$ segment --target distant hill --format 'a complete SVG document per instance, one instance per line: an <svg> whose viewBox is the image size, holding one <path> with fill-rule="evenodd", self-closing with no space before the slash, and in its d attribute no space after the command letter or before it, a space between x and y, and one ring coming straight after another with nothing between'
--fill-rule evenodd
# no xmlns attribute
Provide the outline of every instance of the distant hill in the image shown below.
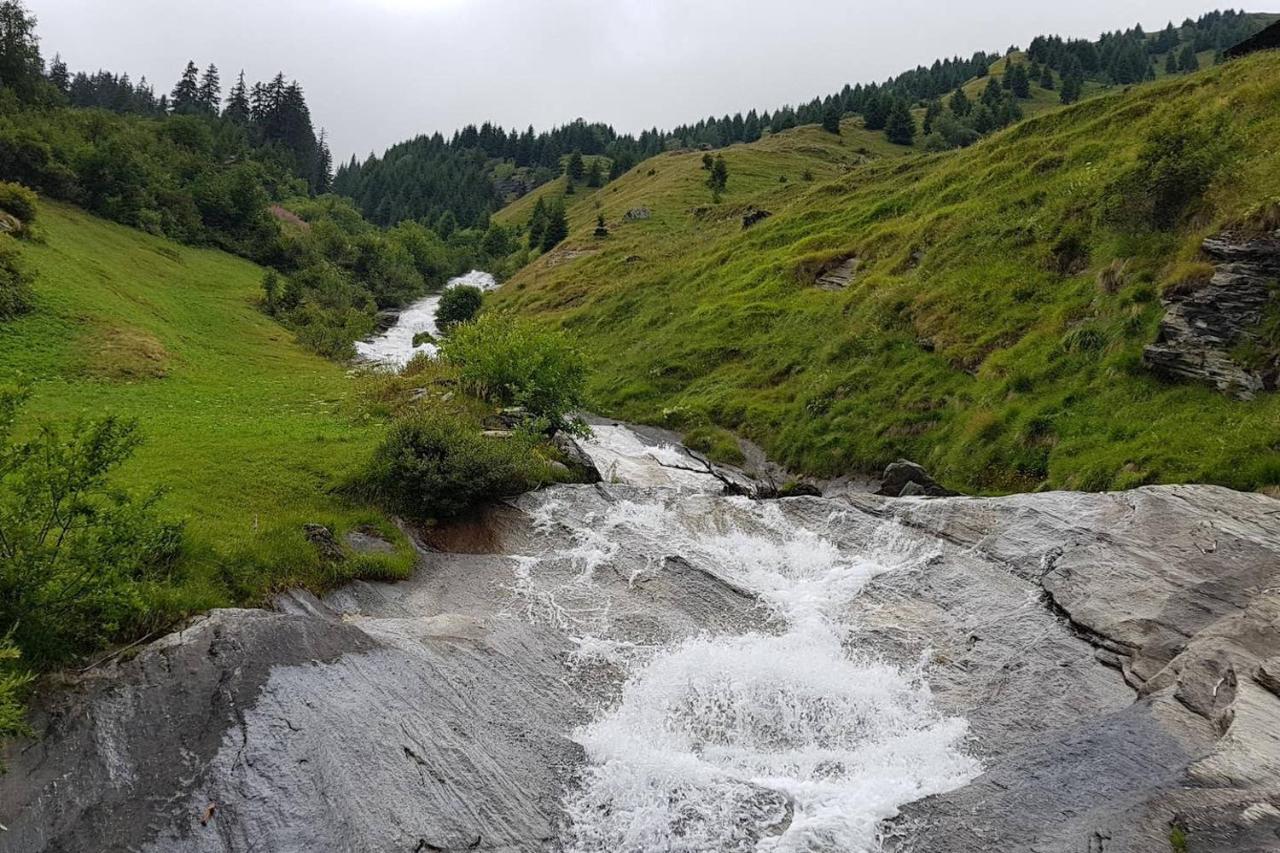
<svg viewBox="0 0 1280 853"><path fill-rule="evenodd" d="M1002 75L1009 62L1021 63L1031 76L1026 94L991 106L993 115L975 114L960 122L980 135L1064 102L1072 102L1107 86L1137 83L1163 75L1169 53L1192 49L1201 66L1211 64L1221 51L1263 28L1276 16L1217 10L1149 34L1139 27L1103 33L1097 40L1038 35L1024 51L978 52L971 56L942 58L877 83L856 83L798 105L766 105L734 114L716 115L668 129L654 128L635 135L619 133L608 125L581 120L546 131L506 129L489 122L465 127L448 138L438 133L404 141L362 161L355 158L337 168L333 190L353 199L367 219L384 226L412 218L448 233L454 226L483 226L490 215L515 198L560 176L565 158L574 152L607 158L611 178L658 153L686 148L720 148L806 125L856 114L878 133L893 102L902 101L914 110L918 126L924 120L927 106L962 87L971 97L980 94L989 74ZM956 147L971 140L969 133L940 133L933 146ZM919 145L930 130L926 124L916 138Z"/></svg>
<svg viewBox="0 0 1280 853"><path fill-rule="evenodd" d="M993 492L1053 487L1104 489L1192 479L1255 490L1280 484L1280 395L1271 392L1245 403L1206 386L1158 377L1142 361L1165 313L1161 297L1200 282L1211 272L1197 251L1202 239L1227 227L1263 229L1280 227L1280 112L1280 54L1268 53L1130 88L1114 87L1071 107L1046 111L961 151L906 155L846 117L840 136L806 126L722 150L730 180L718 201L707 187L702 151L672 152L646 161L606 187L566 197L571 236L531 263L499 291L497 303L572 329L597 360L592 399L605 413L680 428L710 448L727 448L725 428L754 439L787 464L818 475L875 469L900 456L921 461L954 487ZM1280 342L1269 325L1256 352L1235 354L1242 359L1280 359ZM531 201L523 199L494 217L512 225L527 219ZM743 218L755 210L772 213L747 229ZM592 236L601 215L609 236ZM563 188L553 184L540 192L554 199ZM1278 296L1267 314L1280 318Z"/></svg>

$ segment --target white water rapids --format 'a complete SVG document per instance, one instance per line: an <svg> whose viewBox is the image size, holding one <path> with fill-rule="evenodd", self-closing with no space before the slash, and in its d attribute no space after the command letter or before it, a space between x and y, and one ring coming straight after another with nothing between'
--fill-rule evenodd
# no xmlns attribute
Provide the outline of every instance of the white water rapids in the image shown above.
<svg viewBox="0 0 1280 853"><path fill-rule="evenodd" d="M575 660L589 679L621 679L621 687L604 692L595 718L571 734L586 750L587 768L563 805L571 823L561 843L576 853L638 853L651 851L865 851L877 849L877 825L907 802L960 786L980 772L977 762L965 753L966 721L936 713L921 672L891 666L844 644L847 606L876 574L917 568L936 553L891 522L870 538L851 539L838 508L799 521L779 503L720 496L720 481L692 470L700 465L679 448L648 443L623 426L603 426L586 446L607 481L641 487L618 490L620 497L586 512L569 487L530 494L519 502L538 528L573 544L517 558L515 592L527 618L552 624L575 639ZM627 582L636 587L674 566L693 566L729 588L753 595L759 604L749 624L669 640L647 626L642 614L614 612L598 583L627 564Z"/></svg>
<svg viewBox="0 0 1280 853"><path fill-rule="evenodd" d="M483 291L490 291L498 286L493 274L473 269L464 275L451 278L441 291L427 296L413 303L401 311L394 325L384 332L366 341L356 342L355 347L357 356L361 361L392 367L402 367L417 353L435 354L436 348L432 343L424 342L415 347L413 341L417 334L426 332L437 338L441 334L434 318L443 292L452 287L463 285L476 287Z"/></svg>

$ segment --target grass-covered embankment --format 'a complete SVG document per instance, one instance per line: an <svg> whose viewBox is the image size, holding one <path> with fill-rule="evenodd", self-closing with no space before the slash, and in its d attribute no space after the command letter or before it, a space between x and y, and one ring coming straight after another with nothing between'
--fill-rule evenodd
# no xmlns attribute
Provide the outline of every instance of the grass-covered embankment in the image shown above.
<svg viewBox="0 0 1280 853"><path fill-rule="evenodd" d="M811 126L724 150L731 178L718 203L706 187L700 152L674 153L651 159L601 190L569 196L570 239L523 270L499 293L499 302L572 329L597 366L588 389L593 403L613 415L691 429L716 425L751 437L787 464L817 474L874 469L901 455L922 461L952 486L984 492L1059 487L1107 489L1157 482L1206 481L1255 490L1280 483L1280 395L1242 403L1205 387L1160 380L1141 363L1141 350L1157 334L1161 290L1203 270L1194 265L1201 238L1242 220L1260 221L1280 197L1280 55L1271 53L1093 98L1031 118L968 149L932 155L866 157L852 133L838 138ZM1172 228L1125 208L1142 153L1170 138L1186 141L1186 157L1207 156L1208 189L1195 192ZM861 261L849 288L832 293L812 286L819 270L850 255ZM744 232L740 215L754 205L775 215ZM605 239L591 236L599 213L611 231ZM1164 178L1137 182L1137 195L1152 192ZM625 220L628 209L650 208L649 219ZM505 217L518 223L523 208L516 205Z"/></svg>
<svg viewBox="0 0 1280 853"><path fill-rule="evenodd" d="M304 351L289 332L259 311L263 269L222 252L190 248L99 219L77 209L44 202L37 227L40 239L23 245L25 261L36 273L34 311L0 325L0 375L25 378L34 392L21 417L28 428L41 419L66 427L79 416L137 418L144 444L113 476L114 485L141 492L158 487L168 490L157 510L165 518L185 522L183 554L170 580L147 587L149 613L158 626L184 613L221 605L260 601L266 593L296 583L320 589L354 575L400 577L412 568L412 552L383 514L336 497L332 487L368 458L385 427L362 415L344 366ZM356 556L337 563L325 560L303 534L303 523L323 523L338 534L367 523L401 544L396 555Z"/></svg>

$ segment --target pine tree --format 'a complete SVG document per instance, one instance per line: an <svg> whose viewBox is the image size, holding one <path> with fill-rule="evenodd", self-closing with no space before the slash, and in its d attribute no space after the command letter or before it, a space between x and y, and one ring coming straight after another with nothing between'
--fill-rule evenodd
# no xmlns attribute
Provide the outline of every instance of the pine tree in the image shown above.
<svg viewBox="0 0 1280 853"><path fill-rule="evenodd" d="M587 170L586 177L586 185L590 188L599 188L602 184L602 172L599 158L595 158Z"/></svg>
<svg viewBox="0 0 1280 853"><path fill-rule="evenodd" d="M593 234L594 237L600 238L607 237L609 233L603 214L598 214L597 221Z"/></svg>
<svg viewBox="0 0 1280 853"><path fill-rule="evenodd" d="M949 108L956 117L964 117L969 115L972 109L972 104L962 88L957 88L949 99Z"/></svg>
<svg viewBox="0 0 1280 853"><path fill-rule="evenodd" d="M582 155L580 151L574 150L567 162L565 172L571 183L579 182L583 179L584 171L584 164Z"/></svg>
<svg viewBox="0 0 1280 853"><path fill-rule="evenodd" d="M218 115L221 104L221 90L220 77L217 67L211 63L205 71L199 87L199 103L202 111L212 115Z"/></svg>
<svg viewBox="0 0 1280 853"><path fill-rule="evenodd" d="M1188 44L1180 51L1178 63L1180 72L1185 73L1190 73L1199 70L1199 62L1194 45Z"/></svg>
<svg viewBox="0 0 1280 853"><path fill-rule="evenodd" d="M568 223L564 203L561 198L555 202L547 209L545 227L542 235L541 248L543 252L549 251L565 239L568 235Z"/></svg>
<svg viewBox="0 0 1280 853"><path fill-rule="evenodd" d="M913 143L916 130L915 121L905 100L899 98L894 100L887 117L884 130L886 136L890 142L901 145L909 145Z"/></svg>
<svg viewBox="0 0 1280 853"><path fill-rule="evenodd" d="M1083 79L1081 74L1075 69L1064 76L1060 90L1060 101L1064 104L1069 104L1074 103L1080 99L1083 83Z"/></svg>
<svg viewBox="0 0 1280 853"><path fill-rule="evenodd" d="M66 63L61 58L59 54L56 54L50 65L48 76L49 82L60 92L65 95L69 94L70 86L70 77Z"/></svg>
<svg viewBox="0 0 1280 853"><path fill-rule="evenodd" d="M712 191L714 196L718 197L726 188L729 174L726 162L722 156L717 156L714 161L713 165L707 180L707 185Z"/></svg>
<svg viewBox="0 0 1280 853"><path fill-rule="evenodd" d="M251 108L243 70L238 75L237 81L230 92L223 113L223 117L235 124L242 127L247 127L251 119Z"/></svg>
<svg viewBox="0 0 1280 853"><path fill-rule="evenodd" d="M1003 93L1001 85L997 83L996 78L989 78L981 97L981 102L986 106L993 111L997 109L1003 97Z"/></svg>
<svg viewBox="0 0 1280 853"><path fill-rule="evenodd" d="M842 116L842 112L840 104L833 98L831 102L823 111L822 126L825 131L836 135L840 135L840 123Z"/></svg>
<svg viewBox="0 0 1280 853"><path fill-rule="evenodd" d="M197 67L193 61L189 61L181 78L172 91L170 100L173 113L178 114L194 114L200 112L201 106L200 101L199 72Z"/></svg>
<svg viewBox="0 0 1280 853"><path fill-rule="evenodd" d="M1039 78L1039 85L1043 90L1052 91L1055 87L1053 73L1047 64L1042 66Z"/></svg>
<svg viewBox="0 0 1280 853"><path fill-rule="evenodd" d="M536 201L528 225L528 244L530 249L536 249L541 245L547 222L547 209L544 200L541 196Z"/></svg>
<svg viewBox="0 0 1280 853"><path fill-rule="evenodd" d="M1172 75L1179 73L1180 67L1176 52L1170 51L1166 56L1164 68L1165 74Z"/></svg>
<svg viewBox="0 0 1280 853"><path fill-rule="evenodd" d="M930 134L933 130L935 124L943 112L943 107L941 101L935 98L927 103L921 131L926 135Z"/></svg>
<svg viewBox="0 0 1280 853"><path fill-rule="evenodd" d="M1030 98L1030 84L1028 75L1026 69L1020 64L1012 67L1006 76L1010 81L1010 90L1014 97L1025 99Z"/></svg>
<svg viewBox="0 0 1280 853"><path fill-rule="evenodd" d="M329 193L332 188L332 156L328 146L324 129L322 129L319 135L316 147L315 164L312 177L310 182L313 194L320 195Z"/></svg>
<svg viewBox="0 0 1280 853"><path fill-rule="evenodd" d="M864 126L870 130L882 130L885 126L890 105L886 102L887 98L876 93L868 99L863 112Z"/></svg>

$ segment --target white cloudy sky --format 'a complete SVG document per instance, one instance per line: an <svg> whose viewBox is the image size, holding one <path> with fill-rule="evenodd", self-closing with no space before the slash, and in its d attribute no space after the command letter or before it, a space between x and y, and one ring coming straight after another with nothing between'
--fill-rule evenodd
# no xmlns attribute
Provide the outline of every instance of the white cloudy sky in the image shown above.
<svg viewBox="0 0 1280 853"><path fill-rule="evenodd" d="M45 56L60 52L73 70L104 68L143 76L167 91L189 59L219 65L226 84L242 67L250 79L266 79L280 69L304 85L316 124L326 126L337 158L362 155L410 136L490 120L506 126L549 126L581 116L629 131L808 99L852 82L877 80L941 56L1022 45L1042 31L1089 37L1140 22L1150 28L1221 6L1185 0L1073 0L1065 3L1030 0L624 0L100 0L26 0L38 17Z"/></svg>

